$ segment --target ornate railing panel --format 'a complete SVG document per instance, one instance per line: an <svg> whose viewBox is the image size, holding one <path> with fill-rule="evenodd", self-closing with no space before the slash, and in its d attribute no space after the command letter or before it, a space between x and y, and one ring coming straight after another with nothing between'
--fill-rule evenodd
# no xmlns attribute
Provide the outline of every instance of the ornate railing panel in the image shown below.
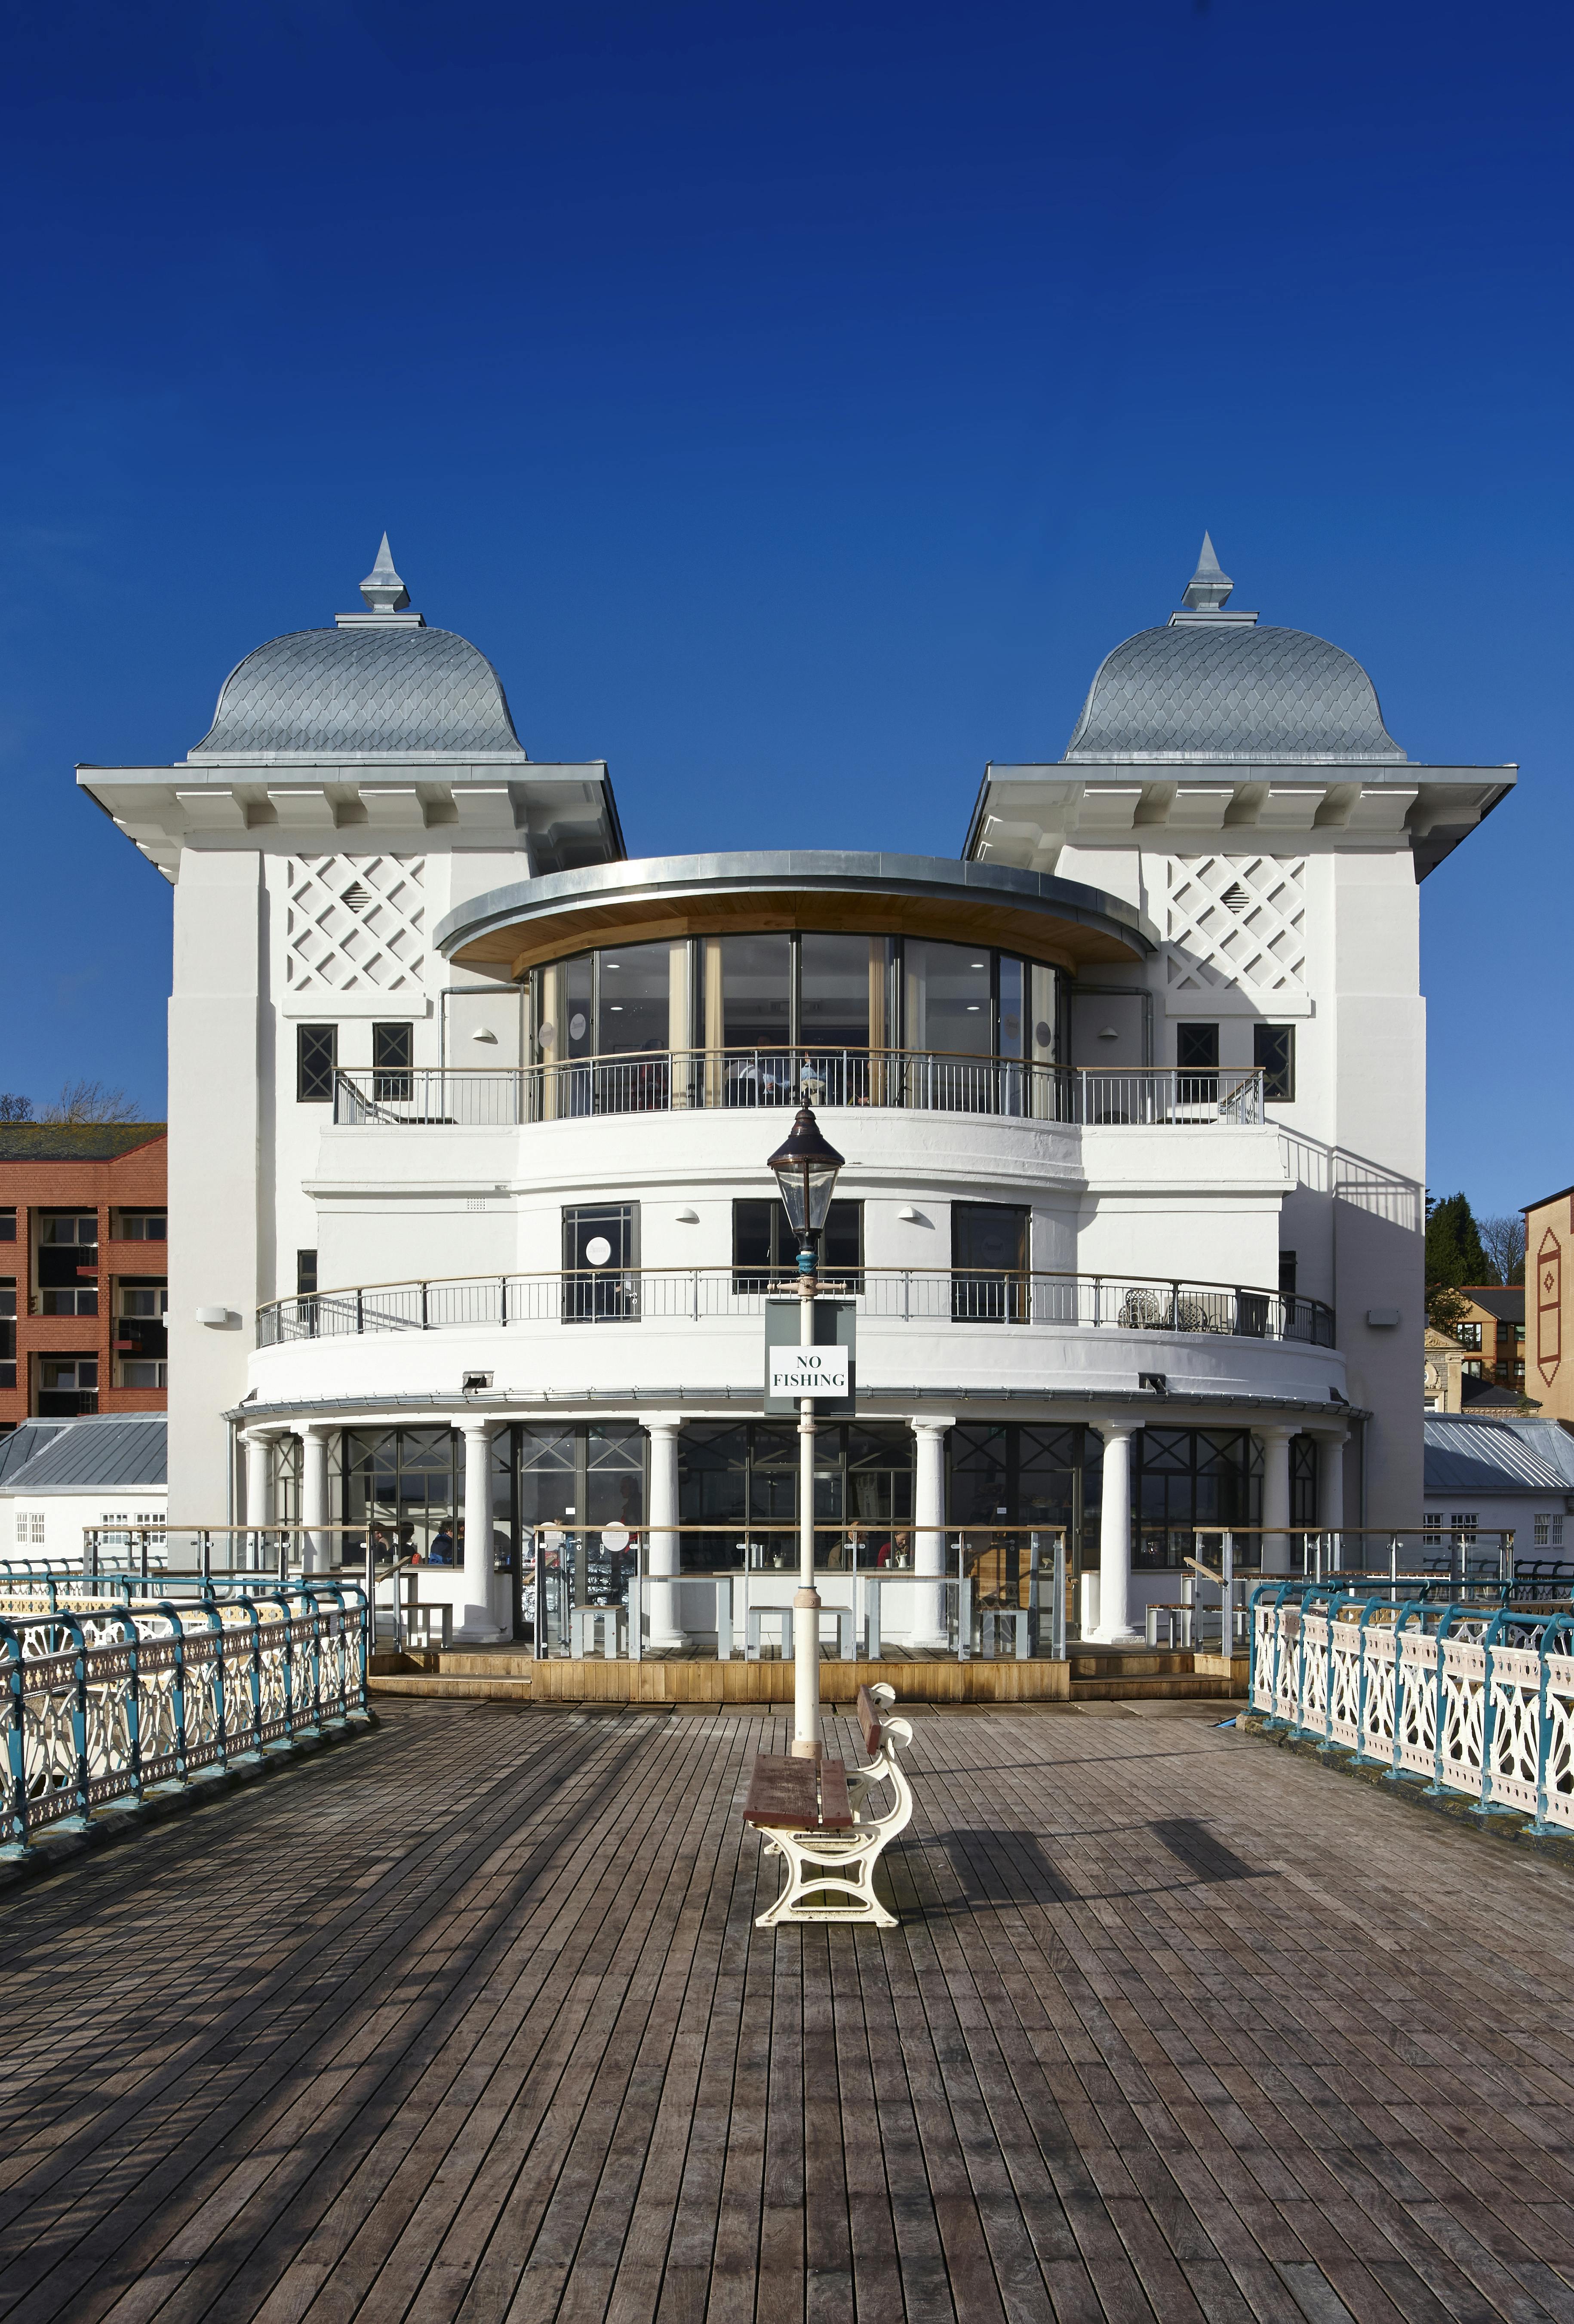
<svg viewBox="0 0 1574 2324"><path fill-rule="evenodd" d="M0 1764L0 1852L24 1849L46 1827L83 1827L96 1810L186 1783L206 1767L222 1767L367 1716L365 1675L368 1642L365 1596L356 1585L316 1582L255 1591L114 1606L78 1603L73 1608L0 1618L0 1700L5 1750Z"/></svg>
<svg viewBox="0 0 1574 2324"><path fill-rule="evenodd" d="M1382 1766L1392 1777L1422 1777L1431 1791L1468 1796L1482 1809L1512 1810L1532 1818L1535 1831L1574 1831L1574 1607L1469 1602L1423 1603L1397 1592L1386 1597L1291 1582L1263 1584L1253 1595L1249 1698L1269 1729L1284 1729L1349 1752L1360 1764Z"/></svg>

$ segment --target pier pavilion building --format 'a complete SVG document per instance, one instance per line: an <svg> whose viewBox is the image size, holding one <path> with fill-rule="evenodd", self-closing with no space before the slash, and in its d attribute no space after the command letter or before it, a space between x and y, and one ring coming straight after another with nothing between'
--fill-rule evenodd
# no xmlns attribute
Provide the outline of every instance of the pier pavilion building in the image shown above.
<svg viewBox="0 0 1574 2324"><path fill-rule="evenodd" d="M765 1406L764 1322L792 1258L765 1160L805 1099L845 1160L823 1258L835 1330L855 1339L854 1406L821 1430L817 1516L859 1526L870 1558L939 1572L951 1527L1067 1527L1085 1635L1120 1641L1175 1584L1197 1524L1275 1527L1416 1525L1421 1516L1424 1024L1418 956L1420 882L1512 787L1513 769L1414 763L1390 734L1367 671L1338 646L1239 610L1208 543L1180 608L1107 655L1059 759L986 769L957 860L819 849L628 857L606 765L530 761L492 663L413 610L384 543L358 610L258 646L225 679L208 732L178 765L79 769L79 784L176 887L170 1049L170 1494L174 1518L347 1525L423 1553L423 1591L448 1591L460 1637L523 1635L522 1545L549 1527L567 1597L605 1598L624 1534L649 1561L650 1648L704 1640L722 1569L769 1563L796 1501L795 1422ZM907 1635L935 1643L918 1592Z"/></svg>

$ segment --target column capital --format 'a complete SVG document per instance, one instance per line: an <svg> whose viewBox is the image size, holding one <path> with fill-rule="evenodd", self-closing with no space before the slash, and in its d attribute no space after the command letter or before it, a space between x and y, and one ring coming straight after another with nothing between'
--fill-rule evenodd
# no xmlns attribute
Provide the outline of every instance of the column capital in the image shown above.
<svg viewBox="0 0 1574 2324"><path fill-rule="evenodd" d="M957 1425L956 1416L953 1415L934 1415L925 1414L909 1416L908 1425L916 1433L926 1432L943 1433Z"/></svg>
<svg viewBox="0 0 1574 2324"><path fill-rule="evenodd" d="M287 1433L291 1433L305 1442L325 1440L337 1429L339 1424L334 1421L297 1419L286 1425Z"/></svg>
<svg viewBox="0 0 1574 2324"><path fill-rule="evenodd" d="M685 1425L686 1415L668 1412L642 1416L640 1423L649 1434L676 1434Z"/></svg>
<svg viewBox="0 0 1574 2324"><path fill-rule="evenodd" d="M1259 1421L1254 1418L1251 1424L1251 1433L1267 1441L1287 1441L1292 1437L1304 1432L1301 1421Z"/></svg>
<svg viewBox="0 0 1574 2324"><path fill-rule="evenodd" d="M1108 1442L1112 1438L1117 1439L1127 1438L1136 1434L1146 1425L1146 1416L1142 1418L1110 1416L1091 1416L1084 1425L1091 1428Z"/></svg>
<svg viewBox="0 0 1574 2324"><path fill-rule="evenodd" d="M486 1416L461 1416L457 1424L462 1433L466 1438L489 1437L499 1424L497 1416L493 1415Z"/></svg>
<svg viewBox="0 0 1574 2324"><path fill-rule="evenodd" d="M289 1425L281 1422L243 1426L241 1433L243 1443L263 1445L272 1443L283 1434L291 1432Z"/></svg>
<svg viewBox="0 0 1574 2324"><path fill-rule="evenodd" d="M1348 1427L1344 1425L1302 1425L1299 1433L1310 1435L1326 1444L1341 1445L1349 1442L1350 1434Z"/></svg>

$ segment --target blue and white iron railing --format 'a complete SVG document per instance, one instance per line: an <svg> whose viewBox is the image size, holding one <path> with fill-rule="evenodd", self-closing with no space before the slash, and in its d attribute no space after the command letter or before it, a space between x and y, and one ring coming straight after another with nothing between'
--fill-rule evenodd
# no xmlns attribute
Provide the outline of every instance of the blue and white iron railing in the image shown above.
<svg viewBox="0 0 1574 2324"><path fill-rule="evenodd" d="M1483 1581L1475 1596L1434 1598L1402 1580L1397 1589L1383 1580L1355 1588L1292 1580L1264 1583L1253 1593L1248 1698L1267 1730L1306 1738L1396 1780L1419 1779L1429 1794L1466 1796L1477 1812L1520 1813L1538 1834L1574 1835L1574 1604L1526 1603L1511 1598L1501 1582Z"/></svg>
<svg viewBox="0 0 1574 2324"><path fill-rule="evenodd" d="M326 1582L189 1596L90 1604L78 1584L72 1606L0 1616L0 1855L25 1852L43 1831L80 1831L103 1814L136 1806L144 1799L367 1721L368 1628L365 1596L354 1583Z"/></svg>
<svg viewBox="0 0 1574 2324"><path fill-rule="evenodd" d="M549 1061L518 1068L448 1067L337 1071L333 1115L336 1126L515 1127L553 1120L714 1109L876 1107L1002 1116L1071 1125L1128 1127L1199 1126L1217 1122L1258 1127L1266 1120L1262 1071L1256 1069L1074 1068L1012 1058L919 1051L784 1047L659 1051Z"/></svg>
<svg viewBox="0 0 1574 2324"><path fill-rule="evenodd" d="M257 1311L258 1344L264 1348L307 1339L484 1326L689 1322L759 1317L769 1296L796 1296L797 1277L744 1265L641 1270L611 1264L603 1268L390 1282L317 1292L269 1303ZM977 1323L1229 1336L1331 1347L1336 1344L1334 1312L1323 1303L1256 1287L1184 1279L1034 1270L822 1268L821 1295L851 1299L861 1318L898 1324Z"/></svg>

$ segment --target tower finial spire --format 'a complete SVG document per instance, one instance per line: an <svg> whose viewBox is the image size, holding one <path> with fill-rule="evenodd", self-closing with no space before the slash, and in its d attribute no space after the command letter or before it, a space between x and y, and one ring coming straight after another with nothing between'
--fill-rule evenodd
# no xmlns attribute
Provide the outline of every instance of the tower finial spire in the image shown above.
<svg viewBox="0 0 1574 2324"><path fill-rule="evenodd" d="M1217 612L1224 607L1233 589L1233 583L1220 567L1209 533L1205 530L1196 569L1183 598L1183 605L1191 611Z"/></svg>
<svg viewBox="0 0 1574 2324"><path fill-rule="evenodd" d="M360 586L364 600L373 613L382 614L397 613L410 604L410 595L392 562L388 536L384 530L373 568Z"/></svg>

